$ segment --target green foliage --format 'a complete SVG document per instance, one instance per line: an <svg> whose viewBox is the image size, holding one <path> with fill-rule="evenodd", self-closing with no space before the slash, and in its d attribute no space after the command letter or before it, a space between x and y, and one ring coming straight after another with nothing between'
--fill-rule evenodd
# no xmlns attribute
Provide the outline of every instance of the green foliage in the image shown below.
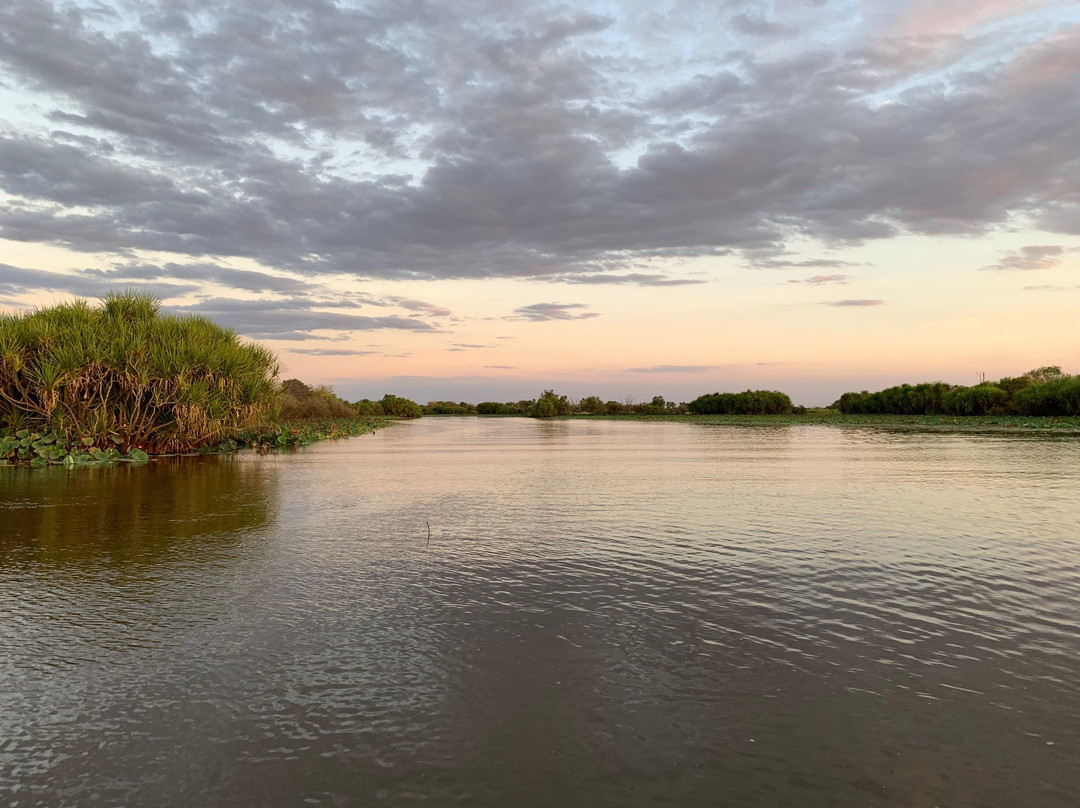
<svg viewBox="0 0 1080 808"><path fill-rule="evenodd" d="M429 401L423 408L424 415L464 415L477 414L479 408L466 402L457 403L449 401Z"/></svg>
<svg viewBox="0 0 1080 808"><path fill-rule="evenodd" d="M1033 384L1019 391L1013 399L1014 408L1019 414L1041 416L1073 416L1080 415L1080 376L1065 376L1037 384Z"/></svg>
<svg viewBox="0 0 1080 808"><path fill-rule="evenodd" d="M282 383L280 393L280 417L285 420L320 418L356 418L357 412L353 406L338 397L330 386L311 387L297 379L288 379Z"/></svg>
<svg viewBox="0 0 1080 808"><path fill-rule="evenodd" d="M947 414L945 400L953 386L940 382L913 385L906 384L888 388L879 392L845 393L832 407L846 414L899 414L903 415L924 414Z"/></svg>
<svg viewBox="0 0 1080 808"><path fill-rule="evenodd" d="M512 402L505 403L497 402L482 402L476 406L476 412L481 415L525 415L526 409ZM529 402L530 407L533 402Z"/></svg>
<svg viewBox="0 0 1080 808"><path fill-rule="evenodd" d="M593 395L581 399L578 405L578 411L584 413L603 413L604 403L598 396Z"/></svg>
<svg viewBox="0 0 1080 808"><path fill-rule="evenodd" d="M345 418L318 418L284 422L265 428L241 432L234 438L215 447L207 447L206 451L233 451L239 448L252 448L263 451L309 445L319 441L356 436L373 432L389 422L349 417Z"/></svg>
<svg viewBox="0 0 1080 808"><path fill-rule="evenodd" d="M0 433L0 465L7 465L14 462L27 462L32 466L55 465L74 466L108 464L123 462L145 463L149 458L145 451L135 448L125 454L114 445L103 449L97 446L88 438L77 440L67 433L59 432L33 432L27 429L14 430L6 427Z"/></svg>
<svg viewBox="0 0 1080 808"><path fill-rule="evenodd" d="M944 400L944 413L952 415L965 415L978 416L994 414L1005 414L1010 397L1008 393L996 384L988 382L970 387L956 387L947 393Z"/></svg>
<svg viewBox="0 0 1080 808"><path fill-rule="evenodd" d="M96 308L81 300L19 315L0 315L0 427L16 432L25 429L40 435L62 435L71 444L124 453L135 447L151 453L184 451L218 442L268 419L276 400L277 357L261 346L241 343L236 334L199 316L177 317L161 315L156 299L137 293L113 293Z"/></svg>
<svg viewBox="0 0 1080 808"><path fill-rule="evenodd" d="M996 382L985 382L970 387L954 386L939 382L891 387L878 392L845 393L831 406L844 414L991 416L1008 415L1070 416L1080 413L1080 378L1063 374L1059 366L1044 366L1030 371L1018 377L1006 377Z"/></svg>
<svg viewBox="0 0 1080 808"><path fill-rule="evenodd" d="M761 390L754 391L748 390L740 393L716 393L703 395L688 404L687 408L690 413L700 415L771 415L788 414L792 412L792 403L789 397L782 392Z"/></svg>
<svg viewBox="0 0 1080 808"><path fill-rule="evenodd" d="M374 402L368 399L362 399L352 404L357 416L361 418L380 417L385 415L380 402Z"/></svg>
<svg viewBox="0 0 1080 808"><path fill-rule="evenodd" d="M536 418L549 418L570 415L573 409L566 395L557 395L551 390L545 390L528 411L528 416Z"/></svg>
<svg viewBox="0 0 1080 808"><path fill-rule="evenodd" d="M410 400L389 394L385 394L379 403L383 411L386 416L401 418L418 418L422 416L423 412L420 406L414 402Z"/></svg>

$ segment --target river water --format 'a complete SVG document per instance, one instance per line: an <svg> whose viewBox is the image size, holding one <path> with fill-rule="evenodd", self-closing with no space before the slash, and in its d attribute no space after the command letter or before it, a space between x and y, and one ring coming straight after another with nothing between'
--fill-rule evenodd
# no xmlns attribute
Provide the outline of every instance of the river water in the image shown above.
<svg viewBox="0 0 1080 808"><path fill-rule="evenodd" d="M103 469L0 468L0 803L7 806L120 805L172 806L425 805L446 806L1073 806L1080 790L1080 439L1030 435L952 434L809 426L740 427L693 424L430 418L284 455L193 458Z"/></svg>

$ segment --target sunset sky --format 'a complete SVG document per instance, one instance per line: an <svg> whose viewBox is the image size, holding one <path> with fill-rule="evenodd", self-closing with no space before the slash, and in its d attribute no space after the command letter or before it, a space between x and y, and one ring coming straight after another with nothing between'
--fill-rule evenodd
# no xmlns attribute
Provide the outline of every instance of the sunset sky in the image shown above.
<svg viewBox="0 0 1080 808"><path fill-rule="evenodd" d="M280 353L286 376L329 385L348 399L395 393L422 401L532 398L547 387L577 397L687 400L705 392L780 388L801 404L827 404L845 391L935 379L966 384L1053 363L1080 373L1080 3L1031 0L831 0L612 2L501 0L51 2L4 0L0 4L0 310L9 311L126 288L146 289L174 312L201 312Z"/></svg>

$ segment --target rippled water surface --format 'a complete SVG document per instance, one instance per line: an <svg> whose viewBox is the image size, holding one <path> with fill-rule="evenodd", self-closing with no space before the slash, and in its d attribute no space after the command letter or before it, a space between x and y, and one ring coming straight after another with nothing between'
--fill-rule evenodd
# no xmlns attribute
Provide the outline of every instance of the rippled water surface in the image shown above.
<svg viewBox="0 0 1080 808"><path fill-rule="evenodd" d="M299 805L640 806L1073 806L1080 790L1080 440L1028 436L948 434L828 428L471 419L427 419L289 455L197 458L110 469L0 468L0 805L294 806Z"/></svg>

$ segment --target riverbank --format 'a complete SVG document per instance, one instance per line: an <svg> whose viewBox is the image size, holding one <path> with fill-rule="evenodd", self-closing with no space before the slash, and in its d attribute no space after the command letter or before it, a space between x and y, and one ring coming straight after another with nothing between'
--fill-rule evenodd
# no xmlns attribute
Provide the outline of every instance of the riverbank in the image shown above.
<svg viewBox="0 0 1080 808"><path fill-rule="evenodd" d="M114 439L115 446L104 449L53 431L39 432L25 430L5 430L0 436L0 465L27 464L33 466L53 465L76 466L125 462L145 463L157 456L174 456L173 453L150 454L137 447L122 453L118 447L124 444L121 436ZM327 418L284 422L260 429L246 430L216 445L207 445L190 454L209 454L226 453L247 449L263 452L306 446L316 442L369 434L392 423L389 419L371 418L361 419Z"/></svg>

